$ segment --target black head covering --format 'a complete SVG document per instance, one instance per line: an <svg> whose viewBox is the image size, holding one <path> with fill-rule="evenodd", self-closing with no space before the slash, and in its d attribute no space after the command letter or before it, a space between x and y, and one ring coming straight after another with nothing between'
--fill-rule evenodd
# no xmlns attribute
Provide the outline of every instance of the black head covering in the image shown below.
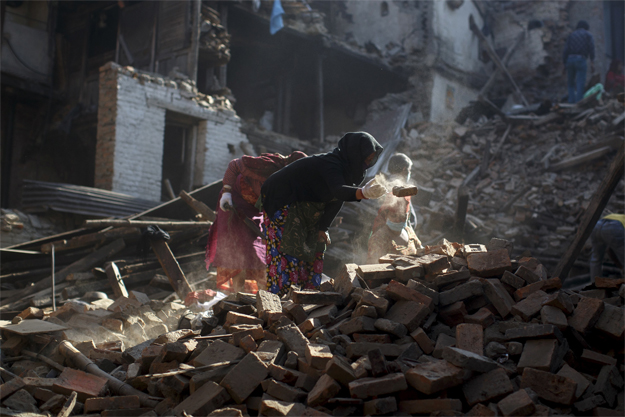
<svg viewBox="0 0 625 417"><path fill-rule="evenodd" d="M589 30L589 26L588 22L584 20L580 20L577 24L576 29L582 29Z"/></svg>
<svg viewBox="0 0 625 417"><path fill-rule="evenodd" d="M332 154L338 156L343 167L343 171L347 181L356 185L362 183L366 169L374 165L383 150L383 148L370 133L362 132L351 132L345 134L339 141L337 147L333 150ZM375 156L369 165L366 165L365 160L374 152Z"/></svg>

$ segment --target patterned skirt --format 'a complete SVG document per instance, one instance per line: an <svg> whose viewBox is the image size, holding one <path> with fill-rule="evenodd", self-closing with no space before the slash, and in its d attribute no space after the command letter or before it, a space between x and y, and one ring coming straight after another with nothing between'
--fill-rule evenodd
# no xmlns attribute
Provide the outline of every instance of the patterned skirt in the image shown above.
<svg viewBox="0 0 625 417"><path fill-rule="evenodd" d="M285 254L280 251L280 245L289 208L289 204L282 208L276 211L273 216L269 216L264 212L264 231L266 239L267 290L275 294L281 296L287 293L292 285L298 286L301 289L318 289L322 278L324 252L316 252L314 262L307 262Z"/></svg>

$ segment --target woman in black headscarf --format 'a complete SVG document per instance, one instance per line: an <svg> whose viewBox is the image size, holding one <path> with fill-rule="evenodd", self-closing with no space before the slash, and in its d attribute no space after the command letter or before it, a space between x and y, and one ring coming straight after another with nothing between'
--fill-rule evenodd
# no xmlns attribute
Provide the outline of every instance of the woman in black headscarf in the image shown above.
<svg viewBox="0 0 625 417"><path fill-rule="evenodd" d="M381 197L387 192L386 188L372 180L360 189L358 185L363 181L366 170L375 164L383 149L373 136L365 132L346 133L332 152L310 156L296 161L273 174L266 180L261 189L261 198L264 214L264 229L267 245L267 286L269 291L281 295L285 294L293 283L303 289L319 288L323 269L323 256L325 245L330 244L328 229L344 202Z"/></svg>

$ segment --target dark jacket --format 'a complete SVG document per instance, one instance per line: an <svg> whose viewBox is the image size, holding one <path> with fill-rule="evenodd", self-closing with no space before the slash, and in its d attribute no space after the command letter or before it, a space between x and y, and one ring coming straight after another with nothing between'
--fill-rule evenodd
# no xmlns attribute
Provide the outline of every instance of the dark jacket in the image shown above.
<svg viewBox="0 0 625 417"><path fill-rule="evenodd" d="M371 135L365 132L346 133L340 140L337 147L332 152L310 156L296 161L273 174L266 180L261 189L263 207L266 213L270 216L286 205L301 201L318 202L326 203L324 213L319 222L319 230L326 231L339 211L345 201L357 201L356 195L357 187L363 180L367 168L373 165L383 148ZM377 154L370 166L366 166L365 159L373 153Z"/></svg>
<svg viewBox="0 0 625 417"><path fill-rule="evenodd" d="M569 55L579 55L594 61L595 57L595 50L594 39L591 33L584 29L580 28L571 33L567 38L563 54L563 61L565 65Z"/></svg>

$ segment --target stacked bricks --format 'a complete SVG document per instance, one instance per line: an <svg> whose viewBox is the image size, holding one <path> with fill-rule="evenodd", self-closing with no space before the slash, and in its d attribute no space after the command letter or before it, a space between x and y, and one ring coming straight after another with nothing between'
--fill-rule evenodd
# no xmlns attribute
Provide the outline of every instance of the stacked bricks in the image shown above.
<svg viewBox="0 0 625 417"><path fill-rule="evenodd" d="M323 291L293 291L283 298L262 290L255 295L236 293L214 305L210 326L200 330L179 329L130 348L106 353L105 347L86 349L92 358L106 358L125 372L110 370L133 387L163 400L152 411L137 403L137 396L104 397L106 381L67 367L60 376L7 381L1 388L2 400L14 405L20 400L42 410L57 406L75 389L84 411L106 415L240 415L388 415L392 414L443 415L623 415L623 297L619 293L621 283L603 279L596 281L605 297L597 298L597 294L563 290L558 278L545 276L543 266L532 258L511 259L507 249L488 250L483 246L445 242L413 256L384 256L377 265L347 265L338 278L323 285ZM16 355L32 341L7 343L5 354ZM359 286L363 279L370 289ZM419 274L405 274L411 269Z"/></svg>

